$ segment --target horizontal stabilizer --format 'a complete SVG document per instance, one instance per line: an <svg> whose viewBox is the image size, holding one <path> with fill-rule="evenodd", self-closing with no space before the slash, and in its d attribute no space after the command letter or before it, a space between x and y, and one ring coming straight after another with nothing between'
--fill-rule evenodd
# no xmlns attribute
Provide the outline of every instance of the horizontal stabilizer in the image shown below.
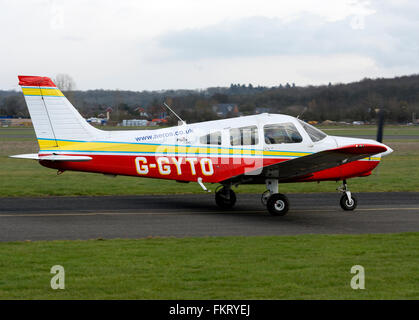
<svg viewBox="0 0 419 320"><path fill-rule="evenodd" d="M39 155L37 154L21 154L19 155L13 155L8 157L13 158L26 159L39 160Z"/></svg>
<svg viewBox="0 0 419 320"><path fill-rule="evenodd" d="M17 155L9 156L12 158L27 159L47 161L71 161L73 162L88 161L92 160L92 158L87 156L79 156L59 155L54 155L40 156L37 154L20 154L22 155Z"/></svg>

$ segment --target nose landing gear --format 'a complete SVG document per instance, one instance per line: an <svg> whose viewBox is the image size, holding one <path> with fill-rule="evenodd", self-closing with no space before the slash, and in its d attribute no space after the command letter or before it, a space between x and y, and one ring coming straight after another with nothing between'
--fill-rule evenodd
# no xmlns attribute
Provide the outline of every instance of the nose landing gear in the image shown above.
<svg viewBox="0 0 419 320"><path fill-rule="evenodd" d="M342 192L343 194L340 200L340 205L343 210L348 211L353 211L357 206L357 200L355 196L350 192L347 186L346 180L343 180L343 184L339 189L338 187L338 191Z"/></svg>
<svg viewBox="0 0 419 320"><path fill-rule="evenodd" d="M270 214L274 216L282 216L286 215L289 209L289 203L288 198L284 195L280 193L273 193L269 198L267 202L267 208Z"/></svg>

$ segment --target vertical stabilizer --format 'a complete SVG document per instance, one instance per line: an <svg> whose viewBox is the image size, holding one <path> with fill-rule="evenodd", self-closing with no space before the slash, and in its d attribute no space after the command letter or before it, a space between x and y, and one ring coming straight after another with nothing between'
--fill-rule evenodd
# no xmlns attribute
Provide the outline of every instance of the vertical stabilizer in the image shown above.
<svg viewBox="0 0 419 320"><path fill-rule="evenodd" d="M103 132L95 128L88 124L84 118L79 113L63 94L48 77L30 76L18 76L19 80L19 84L22 88L25 98L38 140L41 149L59 147L62 140L74 140L91 141Z"/></svg>

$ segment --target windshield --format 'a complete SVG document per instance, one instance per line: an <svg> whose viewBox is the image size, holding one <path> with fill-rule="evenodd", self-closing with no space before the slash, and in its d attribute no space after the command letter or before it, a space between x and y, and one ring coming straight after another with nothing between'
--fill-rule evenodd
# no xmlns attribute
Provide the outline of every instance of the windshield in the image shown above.
<svg viewBox="0 0 419 320"><path fill-rule="evenodd" d="M325 133L318 129L314 127L303 121L299 120L304 129L310 137L313 142L317 142L322 140L327 136Z"/></svg>

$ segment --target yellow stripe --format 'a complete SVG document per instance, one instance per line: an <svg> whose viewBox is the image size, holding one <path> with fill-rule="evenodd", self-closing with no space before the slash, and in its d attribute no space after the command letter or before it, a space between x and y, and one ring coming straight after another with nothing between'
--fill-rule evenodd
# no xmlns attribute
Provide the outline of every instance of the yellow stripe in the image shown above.
<svg viewBox="0 0 419 320"><path fill-rule="evenodd" d="M218 155L217 154L237 155L270 156L295 157L308 155L311 153L298 152L276 151L247 150L222 148L210 148L203 146L199 147L159 145L140 144L118 143L92 142L58 141L59 147L55 150L86 151L121 152L132 152L163 153L173 154L174 153L184 153L189 154L202 153ZM41 150L51 150L51 141L47 140L38 140ZM362 160L381 161L380 157L367 157Z"/></svg>
<svg viewBox="0 0 419 320"><path fill-rule="evenodd" d="M309 155L312 153L296 152L278 151L265 151L264 150L263 155L270 156L294 156L292 157L299 156L304 156Z"/></svg>
<svg viewBox="0 0 419 320"><path fill-rule="evenodd" d="M263 155L262 151L252 150L232 150L225 148L210 148L203 146L198 146L194 147L184 146L155 145L141 144L117 143L87 142L58 141L59 148L56 150L87 151L122 152L120 151L129 152L142 152L175 153L197 153L218 154L220 153L234 155ZM50 140L38 140L41 149L50 149Z"/></svg>
<svg viewBox="0 0 419 320"><path fill-rule="evenodd" d="M63 97L64 96L61 91L57 88L39 89L41 88L22 88L23 93L24 95L51 96L59 96Z"/></svg>

